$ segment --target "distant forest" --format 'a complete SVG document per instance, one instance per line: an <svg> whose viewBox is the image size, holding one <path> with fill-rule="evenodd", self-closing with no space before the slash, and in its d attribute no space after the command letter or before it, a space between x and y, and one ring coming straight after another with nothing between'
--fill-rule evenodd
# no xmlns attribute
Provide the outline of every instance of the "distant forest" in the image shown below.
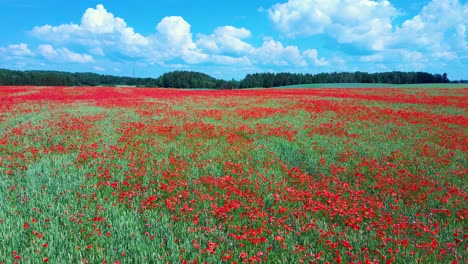
<svg viewBox="0 0 468 264"><path fill-rule="evenodd" d="M157 78L141 78L104 75L93 73L74 73L54 71L20 71L4 69L0 69L0 85L23 85L46 86L108 86L123 85L143 87L159 87L192 88L227 89L265 87L263 88L303 84L326 83L377 83L400 84L439 83L450 83L447 74L432 74L424 72L398 72L400 71L378 73L352 72L310 74L294 73L261 73L247 74L244 79L238 81L234 80L228 81L215 78L203 73L188 71L175 71L164 74Z"/></svg>

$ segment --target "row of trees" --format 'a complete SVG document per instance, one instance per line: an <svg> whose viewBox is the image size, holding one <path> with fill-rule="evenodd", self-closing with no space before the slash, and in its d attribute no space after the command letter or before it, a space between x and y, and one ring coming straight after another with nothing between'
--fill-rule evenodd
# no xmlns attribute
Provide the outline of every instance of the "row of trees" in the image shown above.
<svg viewBox="0 0 468 264"><path fill-rule="evenodd" d="M157 79L151 78L140 78L124 77L108 75L103 75L92 73L74 73L54 71L18 71L14 70L0 69L0 85L26 85L49 86L87 86L110 85L131 85L154 86L159 86Z"/></svg>
<svg viewBox="0 0 468 264"><path fill-rule="evenodd" d="M361 72L356 72L329 73L311 74L304 74L300 73L296 74L290 73L262 73L248 74L239 84L240 88L255 87L274 87L301 84L328 83L379 83L402 84L429 83L446 83L450 82L446 73L442 74L433 74L422 72L395 72L373 73Z"/></svg>
<svg viewBox="0 0 468 264"><path fill-rule="evenodd" d="M422 72L397 72L399 71L379 73L353 72L311 74L293 73L263 73L247 74L245 78L239 81L232 80L228 81L214 78L206 74L192 71L175 71L164 74L157 78L144 78L126 77L107 75L103 75L92 73L75 73L52 71L20 71L0 69L0 85L26 85L49 86L102 86L124 85L148 87L204 88L217 89L251 88L256 87L275 87L302 84L325 83L380 83L403 84L426 83L446 83L450 82L446 74L433 74Z"/></svg>
<svg viewBox="0 0 468 264"><path fill-rule="evenodd" d="M157 79L159 87L166 87L189 88L198 88L221 89L231 89L238 88L238 82L234 80L228 81L223 80L214 78L206 74L197 72L185 71L173 71L175 72L166 73L161 76Z"/></svg>
<svg viewBox="0 0 468 264"><path fill-rule="evenodd" d="M157 78L144 78L126 77L107 75L102 75L94 73L74 73L54 71L18 71L14 70L0 69L0 85L24 85L47 86L107 86L122 85L148 87L166 87L189 88L233 89L238 87L238 82L233 80L231 81L216 79L206 74L192 71L176 71L164 74Z"/></svg>

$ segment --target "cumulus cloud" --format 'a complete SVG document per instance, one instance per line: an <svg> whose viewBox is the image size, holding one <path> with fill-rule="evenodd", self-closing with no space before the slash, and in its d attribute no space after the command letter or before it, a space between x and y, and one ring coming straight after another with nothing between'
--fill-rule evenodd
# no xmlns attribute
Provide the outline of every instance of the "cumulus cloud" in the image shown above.
<svg viewBox="0 0 468 264"><path fill-rule="evenodd" d="M38 48L38 53L44 57L50 60L58 56L58 54L55 50L51 45L40 45Z"/></svg>
<svg viewBox="0 0 468 264"><path fill-rule="evenodd" d="M200 51L195 43L193 42L191 30L191 25L180 16L171 16L163 18L156 28L158 34L155 38L155 41L160 48L161 53L163 53L166 58L180 57L188 63L199 63L205 61L209 56Z"/></svg>
<svg viewBox="0 0 468 264"><path fill-rule="evenodd" d="M319 52L315 49L309 49L303 52L303 56L307 59L311 61L317 66L325 66L329 65L328 61L324 58L319 58L318 53Z"/></svg>
<svg viewBox="0 0 468 264"><path fill-rule="evenodd" d="M141 59L152 62L180 57L187 63L197 63L205 60L208 56L200 52L193 41L189 23L179 16L172 16L163 18L156 26L156 31L153 35L145 36L135 32L133 28L128 26L124 20L107 11L103 5L97 5L96 8L88 8L83 15L80 24L66 24L55 26L47 25L34 27L32 31L32 35L40 39L63 45L72 44L76 44L88 47L89 53L99 56L105 56L105 51L112 53L120 53L129 57Z"/></svg>
<svg viewBox="0 0 468 264"><path fill-rule="evenodd" d="M400 25L395 27L388 42L391 49L383 51L378 55L384 58L380 61L392 62L402 69L409 70L421 70L425 69L431 65L443 65L449 62L455 62L468 55L468 49L466 31L466 27L468 24L468 3L463 5L457 0L433 0L426 4L417 15L405 21Z"/></svg>
<svg viewBox="0 0 468 264"><path fill-rule="evenodd" d="M87 54L81 54L73 52L66 48L62 48L56 49L52 46L47 44L45 45L40 45L38 48L38 53L48 60L67 62L78 63L87 63L94 62L94 61L93 57Z"/></svg>
<svg viewBox="0 0 468 264"><path fill-rule="evenodd" d="M452 43L456 43L458 48L466 49L466 26L468 22L468 4L462 5L459 0L432 0L423 8L419 14L399 25L395 25L394 18L401 14L388 0L377 1L365 0L330 0L325 4L319 0L290 0L284 3L279 3L268 9L268 15L279 31L289 37L302 36L309 36L319 34L326 34L334 38L340 43L348 43L376 51L380 51L409 44L432 49L444 49L448 48L446 43L447 35L453 31Z"/></svg>
<svg viewBox="0 0 468 264"><path fill-rule="evenodd" d="M154 25L154 31L146 35L139 34L121 18L106 10L102 4L86 9L78 23L36 26L32 29L31 35L48 44L32 48L24 43L8 45L0 48L0 58L12 66L14 62L38 65L44 61L62 63L94 63L89 67L100 72L101 66L113 62L113 58L118 58L116 65L123 66L126 60L142 67L153 64L175 68L177 64L189 69L191 64L244 66L249 69L265 69L267 65L274 69L286 69L307 71L316 67L327 70L366 70L385 69L414 70L439 69L450 62L466 68L468 57L468 2L457 0L426 0L427 4L417 14L402 21L394 18L404 15L392 5L393 0L330 0L325 2L321 0L277 0L280 2L267 9L260 10L270 19L281 34L280 39L266 38L257 44L258 37L247 28L230 25L215 27L212 32L197 33L192 31L190 23L180 16L167 16ZM338 50L326 47L327 52L315 46L313 41L320 37L308 38L315 35L322 35L337 41ZM299 46L294 43L294 37L304 43ZM115 65L104 67L110 71ZM429 65L438 65L437 69Z"/></svg>
<svg viewBox="0 0 468 264"><path fill-rule="evenodd" d="M410 44L425 49L436 52L440 52L450 50L467 50L466 39L466 27L468 23L468 3L463 5L457 0L434 0L425 6L419 14L404 22L395 31L393 42L397 45L401 46Z"/></svg>
<svg viewBox="0 0 468 264"><path fill-rule="evenodd" d="M402 70L414 71L415 70L422 70L426 67L429 62L429 58L422 53L423 52L406 50L402 49L404 50L399 50L388 56L389 60L393 54L393 58L399 60L397 67L401 69Z"/></svg>
<svg viewBox="0 0 468 264"><path fill-rule="evenodd" d="M126 26L124 21L120 18L115 18L113 14L107 12L103 5L97 5L96 9L90 8L87 9L81 20L81 27L89 32L97 34L112 33L118 29L118 28L122 28Z"/></svg>
<svg viewBox="0 0 468 264"><path fill-rule="evenodd" d="M20 56L32 56L34 55L32 51L29 49L27 44L21 43L20 44L14 45L9 45L8 48L11 52L13 55Z"/></svg>
<svg viewBox="0 0 468 264"><path fill-rule="evenodd" d="M297 46L284 46L281 42L273 40L266 40L261 47L255 49L252 53L255 60L256 64L264 64L280 66L288 66L292 65L306 67L307 63L301 54Z"/></svg>
<svg viewBox="0 0 468 264"><path fill-rule="evenodd" d="M292 38L299 36L303 38L320 34L326 35L343 44L350 44L362 50L373 51L373 55L362 56L357 59L361 62L370 63L388 63L396 67L422 69L430 63L440 63L468 58L468 41L467 37L468 15L468 3L462 3L458 0L430 0L417 15L398 24L394 20L402 14L387 0L376 1L366 0L331 0L326 3L319 0L288 0L288 1L276 4L267 10L268 16L276 27L284 36ZM314 57L314 51L307 55ZM308 53L303 52L303 56Z"/></svg>
<svg viewBox="0 0 468 264"><path fill-rule="evenodd" d="M24 69L34 61L37 59L36 54L29 48L27 44L23 43L13 44L2 47L0 45L0 62L4 65L1 67Z"/></svg>
<svg viewBox="0 0 468 264"><path fill-rule="evenodd" d="M21 44L13 44L9 45L6 47L0 47L0 53L5 55L8 56L34 56L34 53L29 49L27 44L23 43L19 43Z"/></svg>
<svg viewBox="0 0 468 264"><path fill-rule="evenodd" d="M92 62L94 61L93 57L87 54L82 54L76 53L71 51L66 48L63 48L58 50L59 53L63 58L66 61L81 63L85 63Z"/></svg>
<svg viewBox="0 0 468 264"><path fill-rule="evenodd" d="M210 61L216 64L225 65L233 65L244 66L248 66L252 65L251 61L247 56L237 57L228 56L222 55L218 55L214 54L216 55L211 55L209 61Z"/></svg>
<svg viewBox="0 0 468 264"><path fill-rule="evenodd" d="M176 49L188 50L197 48L192 39L192 34L190 30L191 25L185 21L182 17L178 16L169 16L171 17L166 17L158 24L156 28L158 32L162 35L165 40L168 41L169 47L173 47Z"/></svg>
<svg viewBox="0 0 468 264"><path fill-rule="evenodd" d="M240 65L240 66L267 65L302 67L315 66L325 66L329 63L325 58L319 57L317 50L310 47L302 52L297 45L285 45L281 42L273 39L267 39L259 46L252 45L247 40L252 37L252 32L247 28L228 25L217 27L209 34L192 34L190 23L180 16L170 16L162 18L156 25L154 33L144 36L138 33L121 18L106 10L103 5L98 5L94 8L88 8L84 13L79 24L74 23L58 25L46 25L34 27L31 34L41 40L46 41L53 45L41 45L37 48L37 52L41 57L51 61L86 63L95 61L91 54L100 60L111 54L121 54L137 63L163 65L183 62L189 64ZM67 48L70 44L73 48L77 46L86 51L90 54L81 54L73 52ZM102 69L96 66L95 70Z"/></svg>
<svg viewBox="0 0 468 264"><path fill-rule="evenodd" d="M79 25L73 24L62 24L64 25L54 26L49 25L39 26L35 26L32 31L32 35L41 39L49 41L58 42L65 42L74 41L83 43L87 42L86 37L86 33Z"/></svg>
<svg viewBox="0 0 468 264"><path fill-rule="evenodd" d="M231 26L225 26L216 28L212 35L208 35L199 34L197 42L196 42L199 47L209 51L217 53L224 52L231 52L240 54L244 54L252 51L253 47L248 43L241 40L243 39L251 37L251 33L248 29L242 28L238 28Z"/></svg>
<svg viewBox="0 0 468 264"><path fill-rule="evenodd" d="M264 41L261 47L255 47L245 40L252 36L251 30L241 27L236 27L228 25L215 28L211 34L197 34L194 41L191 25L181 16L171 16L165 17L156 25L154 34L146 36L136 33L133 28L128 26L123 19L115 16L106 10L103 5L97 5L96 8L88 8L83 15L80 24L71 23L56 26L48 25L33 27L32 34L38 38L62 46L69 44L76 44L86 47L89 53L98 56L104 56L108 53L116 52L150 63L160 63L180 59L190 64L210 63L224 65L237 65L268 64L306 67L311 63L318 66L326 65L327 61L323 58L319 58L316 50L312 49L301 52L297 46L284 46L280 41L270 40ZM37 49L41 55L49 60L61 58L65 58L70 61L81 62L89 62L94 60L91 55L74 53L64 48L54 48L50 45L42 45Z"/></svg>
<svg viewBox="0 0 468 264"><path fill-rule="evenodd" d="M96 8L88 8L83 15L81 21L81 25L73 24L74 23L55 26L47 25L33 27L32 34L40 39L58 43L78 43L84 45L93 47L112 46L118 46L121 52L133 54L141 51L141 48L149 44L148 39L137 33L135 33L133 28L128 26L122 18L116 17L105 9L103 5L97 5Z"/></svg>
<svg viewBox="0 0 468 264"><path fill-rule="evenodd" d="M384 0L379 2L366 0L330 0L325 3L320 0L290 0L285 3L279 3L273 6L267 11L270 18L279 30L289 37L299 36L297 35L308 36L317 34L326 33L334 37L341 43L356 43L377 50L381 50L385 48L385 41L392 28L392 18L399 14L397 10L389 1Z"/></svg>

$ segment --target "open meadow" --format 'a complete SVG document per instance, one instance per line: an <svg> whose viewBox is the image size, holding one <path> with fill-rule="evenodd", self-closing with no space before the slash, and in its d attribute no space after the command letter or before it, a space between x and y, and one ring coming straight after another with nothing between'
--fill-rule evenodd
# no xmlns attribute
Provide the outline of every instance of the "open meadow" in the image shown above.
<svg viewBox="0 0 468 264"><path fill-rule="evenodd" d="M259 89L229 91L94 87L5 87L0 87L0 263L256 263L467 263L468 252L468 88L367 88Z"/></svg>

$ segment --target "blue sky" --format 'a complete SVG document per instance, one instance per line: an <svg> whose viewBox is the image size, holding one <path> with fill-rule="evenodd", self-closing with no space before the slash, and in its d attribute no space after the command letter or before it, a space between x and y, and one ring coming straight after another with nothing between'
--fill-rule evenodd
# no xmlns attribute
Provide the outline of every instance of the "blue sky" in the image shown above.
<svg viewBox="0 0 468 264"><path fill-rule="evenodd" d="M133 72L140 77L156 77L165 72L176 70L191 70L204 72L213 76L226 79L241 79L248 73L259 72L294 72L313 73L341 71L426 71L434 73L447 73L450 79L468 78L468 2L464 0L382 0L378 1L362 0L276 0L222 1L202 0L114 1L0 0L0 62L0 68L27 70L34 69L94 72L104 74L132 76Z"/></svg>

